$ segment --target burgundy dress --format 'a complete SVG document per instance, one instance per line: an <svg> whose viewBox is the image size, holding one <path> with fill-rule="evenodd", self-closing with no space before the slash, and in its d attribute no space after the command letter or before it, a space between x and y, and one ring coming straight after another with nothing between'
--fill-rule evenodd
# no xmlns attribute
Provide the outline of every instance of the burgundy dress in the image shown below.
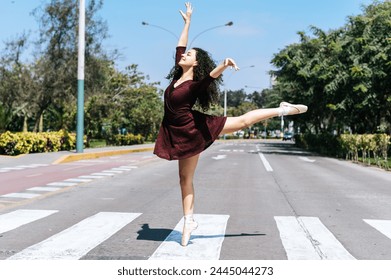
<svg viewBox="0 0 391 280"><path fill-rule="evenodd" d="M210 75L199 81L188 80L175 87L173 86L177 80L173 80L166 90L164 96L164 116L155 145L154 154L164 159L173 160L185 159L191 157L200 153L207 148L214 142L221 132L226 121L226 117L212 116L197 111L191 110L196 101L198 95L202 94L206 94L206 90L214 79ZM186 48L185 47L176 47L176 63L177 65Z"/></svg>

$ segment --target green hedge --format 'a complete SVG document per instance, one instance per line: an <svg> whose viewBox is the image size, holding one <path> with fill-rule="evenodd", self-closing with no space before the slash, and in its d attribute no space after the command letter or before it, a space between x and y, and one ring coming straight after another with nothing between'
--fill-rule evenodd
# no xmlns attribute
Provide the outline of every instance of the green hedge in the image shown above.
<svg viewBox="0 0 391 280"><path fill-rule="evenodd" d="M295 136L295 142L297 146L326 155L338 157L344 157L348 160L370 164L373 160L380 167L389 168L388 160L390 145L390 136L386 134L343 134L338 136L334 136L330 134L302 134Z"/></svg>
<svg viewBox="0 0 391 280"><path fill-rule="evenodd" d="M66 150L70 150L75 148L76 139L76 135L73 133L69 133L63 130L56 132L52 132L36 133L28 132L12 133L8 131L4 133L0 134L0 154L7 155L15 155L31 153L52 152Z"/></svg>
<svg viewBox="0 0 391 280"><path fill-rule="evenodd" d="M143 136L139 134L137 135L131 134L133 133L129 133L124 135L119 134L117 135L113 135L106 139L108 145L112 145L119 146L128 145L143 144L145 140Z"/></svg>

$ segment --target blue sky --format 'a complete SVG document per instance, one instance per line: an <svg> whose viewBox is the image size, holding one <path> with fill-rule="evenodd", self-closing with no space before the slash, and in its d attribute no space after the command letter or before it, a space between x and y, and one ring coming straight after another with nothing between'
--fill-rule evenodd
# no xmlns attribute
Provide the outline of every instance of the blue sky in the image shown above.
<svg viewBox="0 0 391 280"><path fill-rule="evenodd" d="M362 5L369 5L373 0L206 0L192 0L194 9L191 26L189 42L198 34L207 29L233 21L233 26L217 28L203 33L194 41L193 46L203 48L210 52L215 60L220 61L226 57L232 57L243 70L225 74L225 88L234 90L242 88L249 92L269 87L269 77L267 72L272 69L270 62L274 54L289 44L298 42L297 31L309 31L309 26L313 25L326 31L340 27L346 23L347 17L362 13ZM108 23L110 38L105 41L105 45L108 50L118 49L122 55L116 65L121 71L126 65L139 64L139 70L150 77L150 82L160 82L164 89L168 82L165 77L173 62L173 55L177 40L173 34L154 27L141 25L143 21L163 27L179 36L183 26L183 21L178 9L185 10L184 0L104 0L104 5L98 15ZM0 39L0 49L4 49L4 42L25 31L30 31L33 37L37 32L39 26L35 18L30 14L33 9L50 1L46 0L1 0L0 19L1 28Z"/></svg>

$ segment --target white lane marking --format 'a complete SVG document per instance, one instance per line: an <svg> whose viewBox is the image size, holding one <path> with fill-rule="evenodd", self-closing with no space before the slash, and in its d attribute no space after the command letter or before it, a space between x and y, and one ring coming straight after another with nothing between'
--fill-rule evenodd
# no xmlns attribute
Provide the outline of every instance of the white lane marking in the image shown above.
<svg viewBox="0 0 391 280"><path fill-rule="evenodd" d="M20 209L22 210L17 210L6 214L0 215L0 234L17 228L24 225L43 218L58 212L58 210L24 210Z"/></svg>
<svg viewBox="0 0 391 280"><path fill-rule="evenodd" d="M66 179L65 182L75 182L80 183L89 182L93 181L91 179L83 178L72 178L70 179Z"/></svg>
<svg viewBox="0 0 391 280"><path fill-rule="evenodd" d="M26 190L32 191L36 191L41 192L39 191L46 192L51 192L56 191L61 189L62 188L52 187L33 187Z"/></svg>
<svg viewBox="0 0 391 280"><path fill-rule="evenodd" d="M104 172L106 173L101 172L99 173L93 173L90 175L96 176L94 175L99 176L114 176L115 174L114 173L110 173Z"/></svg>
<svg viewBox="0 0 391 280"><path fill-rule="evenodd" d="M9 170L4 170L0 169L1 174L2 173L9 172Z"/></svg>
<svg viewBox="0 0 391 280"><path fill-rule="evenodd" d="M340 260L353 260L355 259L323 224L317 217L292 217L294 216L280 217L274 217L279 230L281 239L289 260L319 260L323 259Z"/></svg>
<svg viewBox="0 0 391 280"><path fill-rule="evenodd" d="M1 169L6 170L21 170L25 168L20 167L5 167Z"/></svg>
<svg viewBox="0 0 391 280"><path fill-rule="evenodd" d="M157 249L149 259L154 260L218 260L219 258L228 219L229 219L229 215L207 215L197 214L193 217L198 223L198 227L192 234L189 244L185 247L180 246L183 227L183 217L181 220L165 240Z"/></svg>
<svg viewBox="0 0 391 280"><path fill-rule="evenodd" d="M364 223L365 222L386 236L391 239L391 220L380 220L364 219Z"/></svg>
<svg viewBox="0 0 391 280"><path fill-rule="evenodd" d="M27 165L33 168L38 167L42 167L49 166L49 164L29 164L31 165Z"/></svg>
<svg viewBox="0 0 391 280"><path fill-rule="evenodd" d="M260 152L258 153L263 164L267 172L273 172L273 169L270 164L267 160L263 154L263 153Z"/></svg>
<svg viewBox="0 0 391 280"><path fill-rule="evenodd" d="M11 198L25 198L29 199L30 198L34 198L40 196L40 194L26 193L10 193L8 194L3 195L0 197Z"/></svg>
<svg viewBox="0 0 391 280"><path fill-rule="evenodd" d="M79 176L79 178L80 178L84 179L82 178L89 179L98 179L106 177L104 176L99 176L89 175L85 175L83 176Z"/></svg>
<svg viewBox="0 0 391 280"><path fill-rule="evenodd" d="M106 173L112 173L119 174L124 172L122 171L120 171L111 169L109 170L105 170L101 172Z"/></svg>
<svg viewBox="0 0 391 280"><path fill-rule="evenodd" d="M129 167L125 168L123 167L121 168L113 168L110 170L115 171L129 171L133 168L127 168Z"/></svg>
<svg viewBox="0 0 391 280"><path fill-rule="evenodd" d="M137 166L127 166L130 167L132 169L137 169L139 167Z"/></svg>
<svg viewBox="0 0 391 280"><path fill-rule="evenodd" d="M228 156L224 155L218 155L214 157L211 157L215 160L219 160L224 159Z"/></svg>
<svg viewBox="0 0 391 280"><path fill-rule="evenodd" d="M101 243L106 240L136 218L142 214L140 213L101 212L88 218L61 232L14 255L9 258L11 260L75 260L79 259Z"/></svg>
<svg viewBox="0 0 391 280"><path fill-rule="evenodd" d="M218 151L223 152L229 152L232 150L228 149L221 149Z"/></svg>
<svg viewBox="0 0 391 280"><path fill-rule="evenodd" d="M58 186L62 187L73 186L77 185L77 183L73 182L52 182L54 183L49 183L46 185L51 186Z"/></svg>
<svg viewBox="0 0 391 280"><path fill-rule="evenodd" d="M308 157L298 157L299 159L303 161L312 163L316 161L316 160L309 159Z"/></svg>

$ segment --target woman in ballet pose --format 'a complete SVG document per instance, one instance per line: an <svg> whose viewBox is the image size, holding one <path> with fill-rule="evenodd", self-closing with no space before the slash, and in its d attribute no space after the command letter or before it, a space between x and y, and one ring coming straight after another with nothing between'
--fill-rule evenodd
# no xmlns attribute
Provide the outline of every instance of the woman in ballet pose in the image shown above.
<svg viewBox="0 0 391 280"><path fill-rule="evenodd" d="M217 87L220 76L227 68L240 69L232 58L226 58L220 65L216 65L206 51L198 48L193 48L186 51L189 29L193 10L190 3L185 3L186 12L180 11L184 21L184 26L176 50L176 56L175 65L168 77L173 79L164 94L164 116L156 142L154 152L157 156L169 160L178 160L180 188L181 188L184 223L181 242L182 246L187 246L192 232L197 228L197 222L193 219L194 203L194 195L193 178L198 161L200 153L208 147L221 135L231 133L248 127L256 123L266 119L283 115L290 115L303 113L307 111L307 106L290 104L282 101L279 108L257 109L237 117L229 117L211 116L191 109L196 102L205 110L216 100L218 94Z"/></svg>

